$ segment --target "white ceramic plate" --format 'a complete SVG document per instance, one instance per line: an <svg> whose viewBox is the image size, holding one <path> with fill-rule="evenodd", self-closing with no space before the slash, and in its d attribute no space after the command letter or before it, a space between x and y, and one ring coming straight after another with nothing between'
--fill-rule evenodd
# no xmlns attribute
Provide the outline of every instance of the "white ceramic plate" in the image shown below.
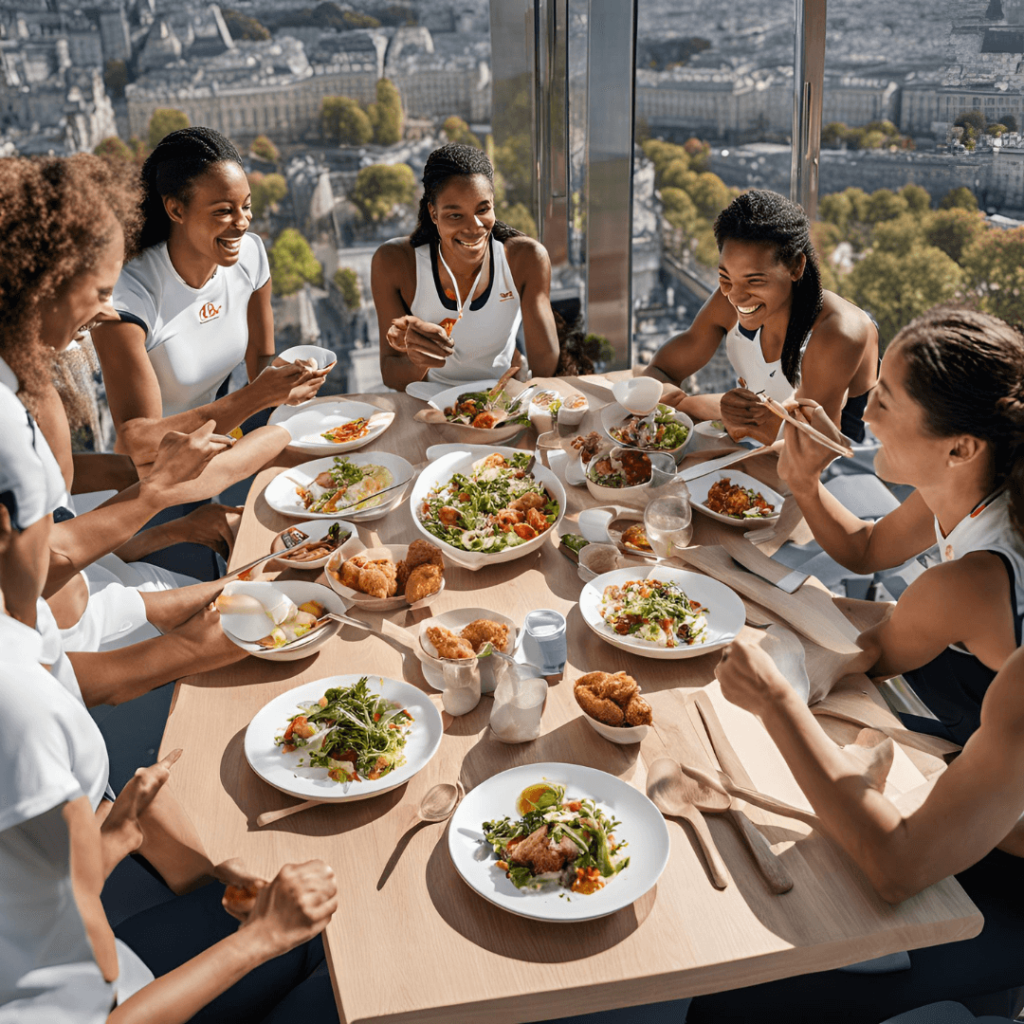
<svg viewBox="0 0 1024 1024"><path fill-rule="evenodd" d="M729 587L707 576L667 566L629 567L602 574L584 586L578 604L586 624L603 640L616 647L644 657L660 660L678 660L698 656L726 645L734 639L745 623L745 611L742 601ZM648 578L677 583L691 600L699 602L705 609L708 622L708 639L705 643L668 648L629 636L621 636L605 623L600 614L601 602L605 587L615 584L620 586L629 581Z"/></svg>
<svg viewBox="0 0 1024 1024"><path fill-rule="evenodd" d="M670 841L664 818L647 796L620 779L592 768L564 763L534 763L513 768L488 779L469 792L461 802L451 820L448 835L449 852L455 868L464 881L482 897L502 909L522 917L551 922L575 922L604 917L632 904L656 884L669 859ZM508 817L517 819L516 799L528 785L543 781L565 785L567 798L590 798L622 822L616 829L616 837L629 841L630 864L595 894L578 895L555 885L540 891L517 890L496 865L494 854L480 860L481 849L490 850L483 842L482 822Z"/></svg>
<svg viewBox="0 0 1024 1024"><path fill-rule="evenodd" d="M277 697L262 708L250 722L244 741L245 757L256 774L274 788L298 798L334 803L366 799L397 788L418 773L436 753L443 734L442 719L427 695L409 683L370 675L367 683L372 692L381 694L385 699L398 702L409 711L414 721L408 733L405 749L406 763L380 779L349 783L337 783L327 777L327 768L300 767L297 763L303 755L302 748L285 755L274 743L275 737L283 732L290 717L299 711L298 703L318 700L328 688L353 686L361 679L361 674L350 674L309 681Z"/></svg>
<svg viewBox="0 0 1024 1024"><path fill-rule="evenodd" d="M339 399L333 396L325 396L315 398L298 406L278 406L270 416L269 425L280 425L286 427L294 439L288 447L303 452L322 455L328 453L337 454L359 449L375 440L390 426L396 416L394 412L382 410L370 404ZM369 430L364 436L352 441L338 443L326 440L320 435L325 431L352 421L361 417L369 420Z"/></svg>
<svg viewBox="0 0 1024 1024"><path fill-rule="evenodd" d="M316 632L312 639L301 638L279 649L267 649L239 639L222 625L222 630L231 641L254 657L271 661L295 661L308 657L339 632L342 624L332 620ZM274 580L273 586L292 600L297 606L312 600L324 605L326 610L340 614L346 613L345 602L328 588L319 583L296 580ZM271 632L272 627L268 627L267 634Z"/></svg>
<svg viewBox="0 0 1024 1024"><path fill-rule="evenodd" d="M342 562L357 555L366 554L371 560L388 558L397 563L407 557L409 545L397 544L368 549L361 543L347 545L335 552L326 561L324 574L330 587L345 600L348 605L374 611L385 612L403 608L416 609L428 606L444 589L445 581L442 577L440 590L413 604L408 603L404 595L397 595L387 598L377 598L345 586L332 574L331 569L337 570Z"/></svg>
<svg viewBox="0 0 1024 1024"><path fill-rule="evenodd" d="M359 540L351 524L341 519L336 518L332 520L311 520L295 524L287 529L297 529L307 534L309 540L318 540L325 536L335 522L340 524L343 537L341 545L336 550L342 550L352 543L353 539ZM320 558L304 561L295 561L286 557L277 558L270 564L278 568L286 568L304 570L312 570L322 568L327 564L334 551ZM275 536L271 543L270 551L280 551L283 557L287 552L282 539L287 530L285 530ZM309 541L300 541L301 544Z"/></svg>
<svg viewBox="0 0 1024 1024"><path fill-rule="evenodd" d="M304 507L296 492L296 481L307 487L319 474L331 468L334 463L334 457L328 457L301 464L291 469L284 470L268 483L264 492L265 499L272 509L284 515L305 519L335 520L340 518L361 521L368 521L380 518L390 510L400 504L409 486L397 487L381 498L379 505L359 510L354 508L346 511L327 513L313 513ZM379 465L388 469L394 477L393 483L404 481L411 482L415 472L413 466L406 460L396 455L384 452L374 452L361 455L346 456L355 465Z"/></svg>
<svg viewBox="0 0 1024 1024"><path fill-rule="evenodd" d="M424 537L441 548L446 560L474 571L486 566L518 559L537 550L546 542L548 533L557 528L565 512L566 496L564 488L556 475L538 461L531 472L534 477L559 504L559 512L555 522L535 538L524 543L492 554L484 552L461 550L428 532L419 519L418 510L429 492L449 481L454 474L468 472L472 464L494 452L510 457L521 453L516 449L495 447L482 450L472 446L464 450L452 451L431 463L423 470L412 489L410 499L415 526Z"/></svg>
<svg viewBox="0 0 1024 1024"><path fill-rule="evenodd" d="M452 423L439 423L434 425L440 431L450 437L472 444L501 444L522 432L527 426L520 424L509 424L490 429L475 428L468 424ZM496 385L498 380L493 378L485 381L474 381L448 388L429 399L428 404L442 413L456 401L460 395L488 390ZM527 412L529 405L529 395L522 404L522 411Z"/></svg>
<svg viewBox="0 0 1024 1024"><path fill-rule="evenodd" d="M434 626L442 626L457 634L468 624L479 619L488 619L510 627L507 645L501 650L511 657L516 648L518 630L513 620L502 614L489 609L475 608L460 608L422 620L417 626L421 648L416 652L428 683L436 689L441 690L445 688L442 666L435 648L426 638L426 628ZM481 692L490 693L497 687L492 657L481 660Z"/></svg>
<svg viewBox="0 0 1024 1024"><path fill-rule="evenodd" d="M688 481L687 485L690 491L692 507L713 519L729 525L749 529L763 523L775 523L778 519L784 498L766 485L751 476L728 468ZM765 500L775 506L775 514L767 517L737 518L712 511L705 504L710 488L719 480L728 478L732 484L751 489L762 494Z"/></svg>
<svg viewBox="0 0 1024 1024"><path fill-rule="evenodd" d="M613 437L612 429L621 427L632 415L617 404L611 404L602 409L600 420L602 433L614 444L627 448L638 448L638 446L628 444ZM694 424L690 417L681 411L673 410L675 421L687 429L687 436L683 443L674 449L640 449L649 453L653 451L660 451L670 455L678 462L682 458L683 454L693 437Z"/></svg>

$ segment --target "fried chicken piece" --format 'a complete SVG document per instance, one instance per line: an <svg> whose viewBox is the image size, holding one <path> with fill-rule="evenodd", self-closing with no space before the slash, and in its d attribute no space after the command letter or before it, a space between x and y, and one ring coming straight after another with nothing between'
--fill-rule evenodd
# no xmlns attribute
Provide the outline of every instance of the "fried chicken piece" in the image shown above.
<svg viewBox="0 0 1024 1024"><path fill-rule="evenodd" d="M545 496L536 492L527 492L510 503L509 508L516 510L525 512L530 509L541 509L546 505L547 501Z"/></svg>
<svg viewBox="0 0 1024 1024"><path fill-rule="evenodd" d="M594 692L585 686L576 685L574 689L574 695L577 702L586 714L597 721L607 725L621 727L626 719L623 709L612 700L596 696Z"/></svg>
<svg viewBox="0 0 1024 1024"><path fill-rule="evenodd" d="M367 563L364 569L374 569L382 573L388 579L387 596L394 596L397 591L397 567L394 562L389 559L377 559Z"/></svg>
<svg viewBox="0 0 1024 1024"><path fill-rule="evenodd" d="M369 566L360 570L356 589L374 598L382 599L389 596L389 587L392 583L385 574L376 568Z"/></svg>
<svg viewBox="0 0 1024 1024"><path fill-rule="evenodd" d="M340 581L343 585L352 589L359 589L359 575L367 559L357 556L347 560L341 565Z"/></svg>
<svg viewBox="0 0 1024 1024"><path fill-rule="evenodd" d="M442 568L433 564L425 563L418 566L409 573L405 586L405 595L410 604L420 601L429 596L438 592L441 588L443 573Z"/></svg>
<svg viewBox="0 0 1024 1024"><path fill-rule="evenodd" d="M426 635L428 640L435 648L440 658L463 659L475 657L475 653L470 643L444 627L433 626L427 628Z"/></svg>
<svg viewBox="0 0 1024 1024"><path fill-rule="evenodd" d="M397 594L404 594L410 573L410 569L405 560L400 560L396 565L396 572Z"/></svg>
<svg viewBox="0 0 1024 1024"><path fill-rule="evenodd" d="M425 540L416 539L409 546L405 561L407 567L410 571L422 564L429 563L443 568L444 564L442 552L439 547Z"/></svg>
<svg viewBox="0 0 1024 1024"><path fill-rule="evenodd" d="M625 710L625 717L627 724L631 726L648 725L652 724L653 718L652 709L646 700L637 693L632 696Z"/></svg>
<svg viewBox="0 0 1024 1024"><path fill-rule="evenodd" d="M653 716L650 706L639 694L637 681L623 671L613 674L598 671L585 674L577 679L574 686L574 696L584 712L596 720L611 726L623 727L651 724Z"/></svg>
<svg viewBox="0 0 1024 1024"><path fill-rule="evenodd" d="M599 698L612 700L624 707L627 702L638 690L638 685L634 679L623 671L613 674L598 671L585 674L576 680L575 686L584 686L591 690Z"/></svg>
<svg viewBox="0 0 1024 1024"><path fill-rule="evenodd" d="M504 652L508 641L509 629L507 625L484 619L479 619L467 624L461 631L461 636L471 644L475 652L479 652L486 642L491 642L497 650Z"/></svg>
<svg viewBox="0 0 1024 1024"><path fill-rule="evenodd" d="M512 862L529 866L535 875L558 871L563 868L567 860L574 860L579 851L574 842L566 836L558 845L553 845L547 835L548 827L545 823L509 851L509 858Z"/></svg>

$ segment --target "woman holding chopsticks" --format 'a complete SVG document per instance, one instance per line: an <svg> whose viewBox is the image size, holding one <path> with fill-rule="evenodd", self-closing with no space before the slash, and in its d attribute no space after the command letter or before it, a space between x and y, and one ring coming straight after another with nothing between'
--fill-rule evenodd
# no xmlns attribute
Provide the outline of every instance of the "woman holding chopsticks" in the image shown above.
<svg viewBox="0 0 1024 1024"><path fill-rule="evenodd" d="M698 420L719 418L734 437L753 436L765 442L775 439L779 424L757 397L759 392L782 404L795 397L816 401L843 433L855 441L864 440L863 414L868 392L877 378L878 334L875 325L863 311L835 293L823 289L807 216L799 205L772 191L752 190L737 197L715 220L714 231L720 254L719 286L701 309L688 329L663 344L644 373L676 386L707 364L724 340L729 359L741 385L723 395L687 395L677 390L668 391L663 400Z"/></svg>
<svg viewBox="0 0 1024 1024"><path fill-rule="evenodd" d="M389 240L378 249L372 261L371 282L380 331L380 366L385 385L398 390L423 379L450 385L501 376L506 370L521 363L515 340L522 323L529 369L537 376L554 375L560 350L550 300L550 262L544 246L495 218L493 168L485 153L469 145L449 144L433 152L426 162L417 226L411 236Z"/></svg>

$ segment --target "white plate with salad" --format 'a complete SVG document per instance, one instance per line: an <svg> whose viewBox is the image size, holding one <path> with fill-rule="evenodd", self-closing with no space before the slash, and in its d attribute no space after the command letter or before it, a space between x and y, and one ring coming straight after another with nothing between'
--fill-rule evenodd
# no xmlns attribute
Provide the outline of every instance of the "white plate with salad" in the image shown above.
<svg viewBox="0 0 1024 1024"><path fill-rule="evenodd" d="M449 452L426 467L413 487L410 498L415 526L429 540L442 548L446 559L472 570L517 559L541 548L549 531L561 521L567 503L564 487L553 472L537 462L526 477L521 475L531 453L509 448L493 448L486 454L474 446L470 450Z"/></svg>
<svg viewBox="0 0 1024 1024"><path fill-rule="evenodd" d="M245 757L255 773L272 787L298 798L329 802L344 802L370 798L401 786L421 770L437 752L443 733L441 716L426 694L412 685L385 677L348 674L310 681L284 693L265 705L250 722L244 741ZM319 706L326 696L327 707Z"/></svg>
<svg viewBox="0 0 1024 1024"><path fill-rule="evenodd" d="M606 916L632 904L655 885L667 863L671 844L663 816L644 794L619 778L589 767L562 763L535 763L512 768L485 781L465 795L451 820L448 835L449 854L459 875L480 896L504 910L523 917L550 922L586 921ZM516 855L506 846L515 838L532 845L533 851ZM549 849L557 838L564 862L556 868L560 856ZM575 890L562 884L563 880L578 885ZM548 830L541 836L534 834L545 825ZM581 818L589 825L584 836ZM528 802L520 807L521 796Z"/></svg>
<svg viewBox="0 0 1024 1024"><path fill-rule="evenodd" d="M342 400L334 396L321 396L297 406L279 406L270 416L269 425L280 425L288 429L293 439L288 448L312 454L341 453L359 449L375 440L390 426L396 414L366 403Z"/></svg>
<svg viewBox="0 0 1024 1024"><path fill-rule="evenodd" d="M404 458L385 452L374 452L369 454L337 456L315 460L281 472L266 487L264 495L271 508L285 515L308 519L356 519L362 521L377 519L401 502L415 473L413 466ZM376 492L404 481L406 485L398 487L376 498Z"/></svg>
<svg viewBox="0 0 1024 1024"><path fill-rule="evenodd" d="M742 600L726 585L707 576L673 567L656 565L619 569L603 574L584 585L579 601L580 612L591 630L611 645L641 656L661 660L676 660L695 657L722 647L734 640L746 621Z"/></svg>
<svg viewBox="0 0 1024 1024"><path fill-rule="evenodd" d="M601 430L615 444L628 448L636 448L649 453L657 451L669 454L678 462L693 436L694 423L687 414L660 403L650 416L644 417L633 415L614 402L601 410Z"/></svg>
<svg viewBox="0 0 1024 1024"><path fill-rule="evenodd" d="M530 398L536 389L518 383L512 384L513 394L507 386L492 397L489 392L500 382L496 379L468 382L442 391L429 400L428 404L445 415L445 422L436 424L441 430L458 439L464 439L469 443L489 443L499 444L509 440L530 425L528 414ZM510 419L506 419L510 411L516 414Z"/></svg>
<svg viewBox="0 0 1024 1024"><path fill-rule="evenodd" d="M763 523L775 523L779 517L784 499L781 495L752 476L728 468L688 481L692 507L713 519L729 525L747 528Z"/></svg>

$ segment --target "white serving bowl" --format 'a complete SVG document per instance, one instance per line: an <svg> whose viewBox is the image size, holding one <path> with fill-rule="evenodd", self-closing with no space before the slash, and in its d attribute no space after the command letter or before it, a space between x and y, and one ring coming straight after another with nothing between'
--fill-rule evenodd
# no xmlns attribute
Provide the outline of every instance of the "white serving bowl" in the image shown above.
<svg viewBox="0 0 1024 1024"><path fill-rule="evenodd" d="M311 461L281 472L268 483L264 492L265 499L270 507L283 515L306 519L336 520L340 518L357 521L369 521L378 519L401 503L415 474L413 466L406 460L390 453L376 451L371 453L346 455L354 465L379 465L389 470L394 478L393 483L407 482L382 496L381 504L359 510L353 509L328 513L313 513L304 507L296 491L297 483L306 487L321 473L330 469L334 463L334 456Z"/></svg>
<svg viewBox="0 0 1024 1024"><path fill-rule="evenodd" d="M597 483L592 478L592 474L597 464L604 456L622 451L636 451L632 449L616 446L607 451L600 452L593 457L587 467L585 475L586 486L593 497L599 501L606 503L624 503L638 505L645 505L655 487L653 470L655 465L667 473L675 474L676 470L675 462L668 453L645 452L652 462L652 477L643 483L626 487L613 487Z"/></svg>
<svg viewBox="0 0 1024 1024"><path fill-rule="evenodd" d="M494 553L462 550L431 534L420 521L419 510L428 493L445 484L457 473L467 473L475 462L493 452L509 457L522 453L515 449L495 447L485 452L478 450L451 452L430 463L420 475L412 489L410 499L413 522L422 536L442 549L445 560L475 571L488 565L493 565L518 559L538 550L548 539L548 534L553 530L557 533L557 528L565 513L566 503L565 489L555 474L537 461L531 474L558 503L559 511L554 523L536 538Z"/></svg>
<svg viewBox="0 0 1024 1024"><path fill-rule="evenodd" d="M670 455L677 462L683 457L683 453L693 438L694 424L690 417L680 411L670 409L676 422L687 429L687 435L682 444L672 449L641 449L637 446L616 439L612 434L612 430L620 427L634 415L625 410L616 404L610 404L601 411L601 430L611 443L626 448L642 450L649 454L658 452Z"/></svg>
<svg viewBox="0 0 1024 1024"><path fill-rule="evenodd" d="M692 507L711 518L728 525L742 527L746 529L755 528L761 524L772 524L777 522L784 499L779 493L753 477L728 467L689 481L687 485L690 491ZM767 517L737 518L713 511L705 505L710 488L718 481L727 477L732 484L760 492L766 501L775 507L775 514Z"/></svg>
<svg viewBox="0 0 1024 1024"><path fill-rule="evenodd" d="M270 416L268 425L286 427L293 438L288 448L316 455L338 454L359 449L371 443L389 427L395 418L395 413L366 403L349 401L333 396L323 396L312 399L297 406L278 406ZM361 438L344 442L334 442L324 439L321 434L330 429L350 422L361 417L369 420L369 431Z"/></svg>
<svg viewBox="0 0 1024 1024"><path fill-rule="evenodd" d="M742 601L729 587L707 576L665 565L627 567L603 574L585 585L579 600L579 608L588 627L603 640L613 646L637 655L658 660L676 660L695 657L720 648L733 641L745 624L745 611ZM605 623L600 613L602 597L606 586L613 585L623 586L628 581L650 578L677 583L691 600L699 602L706 610L708 639L704 643L672 648L663 647L631 636L621 636Z"/></svg>
<svg viewBox="0 0 1024 1024"><path fill-rule="evenodd" d="M615 382L612 387L612 394L618 404L623 408L636 415L646 415L653 411L660 400L663 392L663 385L661 381L653 377L640 376Z"/></svg>
<svg viewBox="0 0 1024 1024"><path fill-rule="evenodd" d="M528 413L531 424L538 434L546 433L552 430L554 420L551 411L551 406L556 402L561 402L562 396L556 391L549 389L535 392L529 401Z"/></svg>
<svg viewBox="0 0 1024 1024"><path fill-rule="evenodd" d="M588 398L581 393L576 393L563 399L562 404L556 417L564 426L576 426L580 424L590 408Z"/></svg>
<svg viewBox="0 0 1024 1024"><path fill-rule="evenodd" d="M511 439L527 428L523 424L508 424L489 429L473 427L467 424L445 422L433 424L442 435L458 441L464 441L471 444L500 444ZM445 409L451 406L461 395L489 390L499 382L493 378L489 380L470 382L453 387L439 393L429 400L428 404L443 414ZM523 411L529 408L528 403L523 406Z"/></svg>
<svg viewBox="0 0 1024 1024"><path fill-rule="evenodd" d="M610 742L620 745L640 744L650 731L651 726L645 725L626 727L616 727L597 721L580 708L582 716L597 733Z"/></svg>
<svg viewBox="0 0 1024 1024"><path fill-rule="evenodd" d="M462 608L446 612L423 620L417 625L420 647L416 652L425 670L425 676L430 684L444 690L442 662L433 644L427 639L426 630L437 625L457 634L468 624L479 619L487 619L509 627L508 640L502 652L512 657L516 647L518 631L514 621L502 614L489 609L477 608ZM481 693L490 693L496 688L495 659L488 657L480 660ZM428 675L426 669L432 669Z"/></svg>
<svg viewBox="0 0 1024 1024"><path fill-rule="evenodd" d="M347 545L333 553L326 562L324 574L331 589L343 598L348 605L374 611L385 612L403 608L417 609L425 607L444 590L445 582L443 575L440 590L411 605L403 594L385 598L377 598L343 585L333 574L332 570L340 570L341 563L357 555L364 555L372 560L387 558L396 563L407 558L409 544L395 544L367 549L362 542L351 545Z"/></svg>
<svg viewBox="0 0 1024 1024"><path fill-rule="evenodd" d="M253 656L264 660L285 662L298 660L308 657L339 632L341 624L333 620L318 630L310 639L300 638L291 644L275 650L262 648L258 644L245 642L230 632L222 620L222 629L226 636L240 648ZM288 581L273 581L273 587L291 599L297 606L309 601L316 601L324 606L327 611L343 614L347 611L344 601L327 587L319 583L292 580Z"/></svg>
<svg viewBox="0 0 1024 1024"><path fill-rule="evenodd" d="M302 570L313 570L323 568L334 554L344 550L355 541L361 548L361 544L351 524L337 518L333 520L312 520L298 523L288 529L297 529L307 534L310 540L318 540L325 536L332 525L337 522L340 526L343 538L341 543L335 550L320 558L304 561L296 561L286 557L287 550L284 545L283 537L288 530L283 531L275 536L271 543L270 551L280 551L282 556L269 563L277 567Z"/></svg>
<svg viewBox="0 0 1024 1024"><path fill-rule="evenodd" d="M302 359L314 359L319 369L331 368L336 363L337 358L334 352L321 346L309 345L297 345L289 348L277 354L277 358L289 363Z"/></svg>

